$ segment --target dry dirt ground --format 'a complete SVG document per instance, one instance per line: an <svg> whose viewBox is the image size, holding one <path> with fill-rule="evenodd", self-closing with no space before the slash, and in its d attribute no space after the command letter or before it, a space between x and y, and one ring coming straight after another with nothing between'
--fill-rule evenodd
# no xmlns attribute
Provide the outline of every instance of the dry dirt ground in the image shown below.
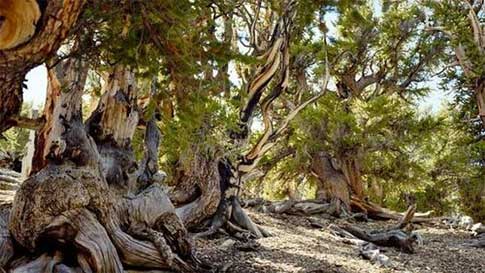
<svg viewBox="0 0 485 273"><path fill-rule="evenodd" d="M346 244L333 238L326 227L336 221L312 216L312 220L323 224L324 228L313 228L308 217L268 214L264 214L252 211L250 214L254 221L264 226L274 236L267 238L259 239L254 242L255 246L248 249L238 242L234 243L229 237L220 236L207 240L197 239L197 249L202 259L227 272L285 272L330 273L382 273L386 272L419 273L485 273L485 249L471 248L462 244L472 236L469 232L430 226L416 226L417 230L424 239L424 244L416 247L416 254L407 254L401 253L391 248L383 248L384 252L390 259L390 266L384 267L373 263L360 257L356 246ZM355 223L363 228L383 228L393 224L390 222Z"/></svg>
<svg viewBox="0 0 485 273"><path fill-rule="evenodd" d="M196 247L199 257L216 268L223 269L219 272L237 273L272 272L341 273L485 273L485 248L471 248L462 244L471 238L471 232L447 229L442 226L416 226L417 230L424 240L424 244L416 247L416 254L403 254L392 248L381 248L390 259L390 265L386 267L375 264L359 256L359 251L356 246L343 243L333 237L327 228L331 224L338 224L340 220L331 220L317 216L310 217L275 214L266 214L249 210L250 217L274 236L253 241L248 245L237 241L226 236L218 236L205 240L200 239L196 240ZM369 230L389 227L396 223L376 221L365 223L354 223L362 228ZM13 195L8 194L8 198L3 198L0 190L0 200L10 202ZM310 222L319 222L324 228L314 228Z"/></svg>

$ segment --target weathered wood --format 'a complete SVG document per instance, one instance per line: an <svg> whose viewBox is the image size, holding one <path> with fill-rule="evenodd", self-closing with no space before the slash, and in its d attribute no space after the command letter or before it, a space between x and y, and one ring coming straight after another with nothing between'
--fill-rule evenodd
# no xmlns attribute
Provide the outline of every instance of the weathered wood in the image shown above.
<svg viewBox="0 0 485 273"><path fill-rule="evenodd" d="M359 239L372 243L379 246L393 247L397 248L402 251L408 253L414 253L414 248L413 244L417 242L418 238L412 234L408 234L401 230L397 229L385 231L377 231L367 232L359 228L347 224L340 227Z"/></svg>
<svg viewBox="0 0 485 273"><path fill-rule="evenodd" d="M311 168L312 172L318 180L317 199L325 200L331 203L336 207L337 211L336 213L339 214L343 211L350 212L350 202L351 192L345 176L342 172L335 167L333 160L327 152L320 152L312 156L313 158Z"/></svg>
<svg viewBox="0 0 485 273"><path fill-rule="evenodd" d="M242 208L237 198L235 197L231 197L230 202L231 200L232 210L232 219L240 226L244 228L249 231L257 237L255 238L260 238L264 237L260 229L251 219L245 212Z"/></svg>
<svg viewBox="0 0 485 273"><path fill-rule="evenodd" d="M100 156L102 171L103 175L110 186L111 190L121 196L128 194L134 194L137 190L137 163L131 145L131 141L135 132L139 119L139 114L136 102L138 90L135 79L135 73L132 68L122 65L116 65L109 74L103 87L103 94L96 108L86 122L86 127L89 134L96 142Z"/></svg>
<svg viewBox="0 0 485 273"><path fill-rule="evenodd" d="M335 205L321 200L304 200L300 201L290 200L284 200L286 201L270 202L266 202L263 206L263 211L267 212L276 213L281 213L297 215L302 215L325 214L334 215L337 211Z"/></svg>
<svg viewBox="0 0 485 273"><path fill-rule="evenodd" d="M77 20L85 1L81 0L47 1L47 5L40 15L37 5L38 1L25 1L3 0L0 14L6 21L0 27L0 72L0 94L2 98L0 102L0 133L13 126L8 121L11 117L19 114L22 101L22 86L26 73L32 68L42 63L55 53ZM29 5L25 8L18 6L22 4ZM38 22L33 30L32 23Z"/></svg>
<svg viewBox="0 0 485 273"><path fill-rule="evenodd" d="M135 197L125 198L118 207L118 212L123 226L129 226L127 233L120 228L115 219L110 219L107 224L110 235L120 254L123 263L133 266L138 266L142 265L148 268L173 269L183 272L197 272L198 268L201 266L193 256L191 243L188 237L188 234L182 222L176 215L175 210L168 197L159 185L154 184L143 191ZM143 241L135 239L135 237L142 239ZM148 244L146 241L153 242ZM133 236L129 235L130 232Z"/></svg>
<svg viewBox="0 0 485 273"><path fill-rule="evenodd" d="M382 207L367 200L362 200L351 196L351 203L352 211L357 212L362 212L366 214L370 218L380 220L401 220L404 214L387 209ZM431 217L432 211L429 212L421 213L414 212L411 220L408 220L412 223L424 223L436 221L437 219Z"/></svg>
<svg viewBox="0 0 485 273"><path fill-rule="evenodd" d="M252 233L257 237L262 237L263 233L261 228L254 224L241 207L237 200L240 184L244 175L254 170L261 158L275 145L277 138L286 128L289 122L303 106L298 108L289 115L290 119L284 119L278 128L273 128L272 111L272 106L275 100L287 90L289 82L289 53L290 37L293 21L296 14L296 1L289 1L286 5L281 16L276 23L273 33L261 57L262 64L257 67L254 74L247 87L248 96L241 109L239 119L239 129L231 132L230 137L236 144L243 145L248 142L249 133L249 125L259 102L263 116L264 131L256 142L234 165L226 158L210 159L211 164L204 163L207 159L195 158L195 168L190 168L178 181L178 190L171 194L171 199L177 203L186 203L177 208L177 213L189 228L200 225L205 219L210 218L209 231L201 234L204 235L211 234L225 226L237 230L236 224ZM271 90L266 91L271 82L275 82ZM237 181L238 185L232 184L231 180ZM314 101L310 100L305 106Z"/></svg>
<svg viewBox="0 0 485 273"><path fill-rule="evenodd" d="M106 80L107 81L103 88L103 94L99 102L97 107L86 122L86 126L89 133L97 143L109 142L118 147L127 147L131 145L131 140L133 136L139 120L139 113L137 107L137 86L133 69L123 65L116 65Z"/></svg>
<svg viewBox="0 0 485 273"><path fill-rule="evenodd" d="M40 129L45 124L45 120L43 117L37 118L39 117L34 117L30 118L21 116L12 116L8 121L8 122L12 127L16 127L25 129L36 130Z"/></svg>
<svg viewBox="0 0 485 273"><path fill-rule="evenodd" d="M41 272L50 273L54 273L53 269L56 265L56 264L60 263L62 256L59 252L56 252L54 256L52 256L46 253L43 254L34 260L33 261L29 261L21 265L18 265L10 272L15 273L36 273Z"/></svg>
<svg viewBox="0 0 485 273"><path fill-rule="evenodd" d="M29 140L27 144L27 150L22 160L22 171L21 173L22 179L26 179L29 175L32 169L32 161L34 156L35 150L35 145L36 131L32 130L29 133ZM32 118L37 118L38 116L38 111L36 110L32 110ZM42 128L43 124L38 128Z"/></svg>
<svg viewBox="0 0 485 273"><path fill-rule="evenodd" d="M223 178L220 175L217 160L214 161L205 159L203 155L196 153L189 170L188 169L182 178L186 181L181 181L180 186L186 186L183 188L175 188L175 192L171 193L171 196L178 196L177 191L187 192L184 188L187 187L196 187L200 191L200 195L195 200L177 207L176 211L178 216L182 219L185 225L189 229L199 225L204 220L214 215L219 205L223 192L221 188L221 182Z"/></svg>
<svg viewBox="0 0 485 273"><path fill-rule="evenodd" d="M108 234L102 225L98 221L94 215L86 209L82 208L63 212L60 216L53 219L52 223L47 226L45 235L50 239L58 239L64 241L70 232L75 233L73 240L74 243L81 253L86 256L86 260L89 264L89 268L95 272L123 272L123 267L117 253L116 249L112 243Z"/></svg>
<svg viewBox="0 0 485 273"><path fill-rule="evenodd" d="M161 133L156 122L157 122L156 116L160 113L154 112L148 121L146 125L145 135L144 140L144 157L140 165L138 179L138 186L143 189L153 183L161 183L164 178L158 171L159 147L161 139ZM156 95L156 88L154 83L152 83L151 95L154 96Z"/></svg>
<svg viewBox="0 0 485 273"><path fill-rule="evenodd" d="M412 221L416 212L416 205L412 204L414 205L409 206L409 207L402 217L399 221L399 223L392 229L402 229L409 225Z"/></svg>
<svg viewBox="0 0 485 273"><path fill-rule="evenodd" d="M0 50L10 49L31 39L36 30L36 25L41 16L41 11L37 1L25 1L5 0L0 3L0 16L3 17L0 29Z"/></svg>
<svg viewBox="0 0 485 273"><path fill-rule="evenodd" d="M94 148L86 136L82 122L82 96L85 83L87 78L88 68L86 63L80 60L72 59L67 59L48 70L48 85L46 102L44 108L44 115L46 122L39 131L36 137L35 149L32 161L32 172L36 172L43 168L49 162L59 162L66 159L76 162L82 165L86 165L89 163L80 161L90 160L88 157ZM96 155L91 155L91 161ZM89 162L93 166L97 163Z"/></svg>

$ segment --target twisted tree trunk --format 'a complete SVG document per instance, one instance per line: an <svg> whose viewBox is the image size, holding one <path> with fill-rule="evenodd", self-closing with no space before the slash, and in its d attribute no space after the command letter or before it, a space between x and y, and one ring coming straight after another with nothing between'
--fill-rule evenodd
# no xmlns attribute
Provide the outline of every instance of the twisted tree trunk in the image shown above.
<svg viewBox="0 0 485 273"><path fill-rule="evenodd" d="M238 161L234 164L226 158L212 159L196 157L194 161L195 167L199 168L187 172L171 196L172 200L183 205L177 208L177 213L188 227L199 226L205 220L209 220L209 230L200 234L204 236L213 234L223 227L230 232L237 235L242 231L248 232L257 238L268 236L267 232L253 222L240 206L238 199L238 190L242 176L252 171L266 152L274 146L278 138L288 125L289 121L304 107L318 98L321 94L300 105L285 118L278 127L274 128L272 117L272 104L288 88L289 76L289 55L290 35L295 14L296 1L289 1L282 16L279 18L265 53L260 57L265 62L257 68L253 77L247 86L248 97L241 109L239 119L239 130L230 133L230 137L234 143L242 145L247 142L250 132L249 124L259 103L263 117L264 131L253 147L239 157ZM273 80L275 82L272 89L265 95L267 88Z"/></svg>
<svg viewBox="0 0 485 273"><path fill-rule="evenodd" d="M126 67L116 66L108 79L100 103L85 126L82 121L81 98L87 73L86 65L79 60L67 59L49 71L48 101L45 109L46 123L37 136L33 172L17 192L9 217L9 228L12 238L5 234L0 220L0 247L2 251L0 268L21 272L28 270L35 272L57 272L62 269L77 268L83 272L122 272L131 267L157 269L170 269L179 272L200 272L205 271L193 255L192 247L183 223L176 214L174 207L160 186L154 183L157 167L153 162L153 153L146 152L143 167L138 170L131 148L131 139L139 118L136 102L136 86L133 71ZM148 124L146 139L147 150L157 145L156 126L153 119ZM12 240L22 248L11 252ZM24 259L25 254L30 252L34 259ZM0 219L7 219L2 213Z"/></svg>

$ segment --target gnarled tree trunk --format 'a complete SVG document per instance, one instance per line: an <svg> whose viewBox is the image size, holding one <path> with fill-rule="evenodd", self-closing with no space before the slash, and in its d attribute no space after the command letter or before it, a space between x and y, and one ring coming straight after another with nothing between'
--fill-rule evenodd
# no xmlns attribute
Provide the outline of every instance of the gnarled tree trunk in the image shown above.
<svg viewBox="0 0 485 273"><path fill-rule="evenodd" d="M317 199L324 200L333 204L337 208L335 213L340 214L344 210L350 213L350 202L351 190L345 174L336 166L336 163L332 157L326 152L320 152L313 155L311 168L312 172L317 178Z"/></svg>
<svg viewBox="0 0 485 273"><path fill-rule="evenodd" d="M84 272L121 272L130 267L157 269L170 269L179 272L200 272L204 270L194 256L187 232L174 207L160 186L152 183L157 172L152 153L146 153L143 166L139 171L131 150L131 141L139 116L136 104L136 85L133 71L123 66L116 66L107 81L100 103L85 126L82 121L81 98L87 73L86 65L79 60L67 59L49 71L48 101L45 108L46 123L38 134L36 143L35 166L31 175L18 190L10 213L9 228L13 238L4 235L0 239L0 247L7 250L1 257L1 268L22 272L26 270L54 272L60 268L79 268ZM147 129L145 145L158 144L153 121ZM13 253L8 249L13 239L23 248L16 251L13 261L10 257ZM34 261L22 258L28 251L34 255ZM38 257L38 253L58 253L53 256L44 254Z"/></svg>
<svg viewBox="0 0 485 273"><path fill-rule="evenodd" d="M277 22L265 53L260 57L265 62L257 68L252 79L247 85L247 100L241 108L239 119L239 130L230 133L230 138L236 143L243 145L247 142L250 132L249 124L259 103L263 117L264 131L253 147L244 154L239 156L238 161L234 165L226 158L219 159L214 162L208 159L196 158L195 167L203 167L203 169L191 170L184 175L171 197L176 203L185 203L177 209L177 213L189 227L200 226L203 220L209 220L209 230L199 235L211 235L223 227L235 234L245 231L257 238L269 235L263 229L251 221L239 204L237 188L241 186L231 182L240 182L243 175L252 171L266 152L272 148L283 130L285 130L289 122L299 111L320 96L316 96L300 105L283 120L278 128L274 128L272 117L272 104L288 88L289 76L289 55L290 35L295 14L296 1L289 1L284 12ZM265 91L272 81L276 81L273 87L266 95Z"/></svg>

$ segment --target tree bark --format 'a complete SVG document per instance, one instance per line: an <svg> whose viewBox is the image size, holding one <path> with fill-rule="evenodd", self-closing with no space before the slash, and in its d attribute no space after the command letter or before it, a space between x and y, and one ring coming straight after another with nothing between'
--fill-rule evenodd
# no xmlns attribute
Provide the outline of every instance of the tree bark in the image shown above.
<svg viewBox="0 0 485 273"><path fill-rule="evenodd" d="M339 170L336 167L331 156L325 152L320 152L313 155L311 169L318 181L317 188L317 199L324 200L335 205L337 209L337 214L340 214L342 209L350 213L350 202L351 190L345 175Z"/></svg>
<svg viewBox="0 0 485 273"><path fill-rule="evenodd" d="M485 79L481 79L483 80L478 80L477 87L476 85L475 92L476 98L479 114L480 120L481 118L482 125L485 129Z"/></svg>
<svg viewBox="0 0 485 273"><path fill-rule="evenodd" d="M202 221L207 219L215 213L223 197L225 185L230 177L225 177L225 172L219 172L219 160L215 159L211 160L207 159L196 150L189 170L181 177L180 183L176 189L171 195L172 200L178 205L177 210L177 214L183 221L187 228L193 228L201 225Z"/></svg>
<svg viewBox="0 0 485 273"><path fill-rule="evenodd" d="M213 159L201 158L196 154L194 161L196 169L184 170L186 175L179 181L175 190L171 195L172 200L178 203L190 202L177 208L177 213L188 227L201 226L202 221L209 219L210 225L209 230L201 235L209 235L215 233L220 228L226 226L232 230L245 230L257 238L269 234L254 224L239 205L238 196L238 191L233 189L241 186L232 184L231 180L240 182L243 175L252 171L266 152L273 147L279 135L289 121L285 119L280 128L273 128L272 113L272 103L288 88L289 76L289 55L290 35L295 12L296 2L290 1L276 25L265 54L261 56L265 63L258 66L253 77L247 86L248 97L241 109L239 119L239 130L231 132L229 136L236 144L243 145L247 142L250 132L249 124L257 106L260 105L263 116L264 132L251 149L239 158L237 163L233 164L226 158ZM265 95L266 89L274 79L278 79L272 89Z"/></svg>
<svg viewBox="0 0 485 273"><path fill-rule="evenodd" d="M22 102L22 88L26 73L32 68L42 63L53 55L76 22L84 4L85 0L48 1L47 6L43 10L33 1L28 1L30 4L25 7L21 4L27 1L6 0L1 3L0 15L4 17L7 23L0 25L0 67L0 95L2 99L0 103L0 133L14 125L9 122L9 118L19 113ZM23 33L13 37L9 35L3 36L4 33ZM37 26L32 31L32 19Z"/></svg>
<svg viewBox="0 0 485 273"><path fill-rule="evenodd" d="M362 178L360 162L357 155L351 157L347 157L340 160L341 169L350 187L352 195L356 196L358 198L364 198L364 191Z"/></svg>
<svg viewBox="0 0 485 273"><path fill-rule="evenodd" d="M124 272L126 267L170 269L180 272L203 272L204 269L193 255L193 251L187 232L170 201L159 185L153 185L154 164L150 172L138 171L132 155L130 142L138 119L136 104L136 88L132 70L125 67L116 67L107 82L100 104L86 126L82 123L81 98L87 71L80 60L67 59L49 71L49 95L46 107L46 123L38 134L36 152L36 169L18 190L10 213L9 230L13 238L23 249L14 255L22 257L23 252L40 253L62 253L53 257L46 254L26 263L11 261L8 265L0 264L5 269L10 269L14 272L23 272L31 270L54 272L58 266L67 267L61 263L65 260L76 266L72 270L79 268L84 272ZM9 236L1 236L0 247L6 249L4 257L9 257ZM137 174L145 174L143 190L139 191ZM147 153L145 162L149 162L151 154ZM148 148L152 145L147 141Z"/></svg>

